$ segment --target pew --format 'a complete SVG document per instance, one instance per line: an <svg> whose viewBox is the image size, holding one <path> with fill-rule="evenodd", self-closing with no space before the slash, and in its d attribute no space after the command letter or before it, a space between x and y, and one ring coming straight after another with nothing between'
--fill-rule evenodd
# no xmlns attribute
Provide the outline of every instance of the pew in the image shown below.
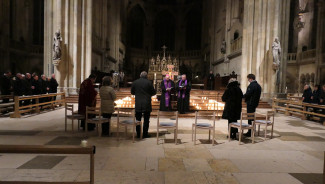
<svg viewBox="0 0 325 184"><path fill-rule="evenodd" d="M49 93L51 94L47 94L28 96L14 96L14 112L11 114L10 115L11 118L20 118L22 113L30 112L34 109L36 113L40 113L40 109L41 107L46 108L44 107L49 107L54 110L56 105L64 106L65 102L65 93ZM21 106L20 104L21 101L25 101L27 100L33 100L36 102L33 104L28 105L24 106ZM46 102L40 102L40 98L41 100L43 98L51 98L51 100ZM56 97L58 96L62 97L59 99L55 99L54 101L54 97Z"/></svg>
<svg viewBox="0 0 325 184"><path fill-rule="evenodd" d="M292 115L296 115L300 117L304 120L306 119L306 115L310 115L319 117L324 119L323 122L324 127L325 125L325 114L320 112L311 112L306 109L310 108L317 109L321 109L324 113L325 109L325 105L320 105L316 104L306 103L299 101L294 100L280 99L274 98L272 101L272 107L273 111L277 112L281 111L285 113L285 115L291 116ZM283 106L279 105L281 104L285 104Z"/></svg>
<svg viewBox="0 0 325 184"><path fill-rule="evenodd" d="M62 182L52 182L30 181L0 181L0 184L94 184L94 156L96 148L95 146L87 146L83 147L79 146L66 146L34 145L0 145L0 153L11 154L75 154L90 155L90 177L89 181Z"/></svg>

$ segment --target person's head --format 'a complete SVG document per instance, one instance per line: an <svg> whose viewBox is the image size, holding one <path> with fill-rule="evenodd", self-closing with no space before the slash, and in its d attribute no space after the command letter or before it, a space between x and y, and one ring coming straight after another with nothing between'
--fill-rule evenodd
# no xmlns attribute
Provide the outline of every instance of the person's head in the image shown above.
<svg viewBox="0 0 325 184"><path fill-rule="evenodd" d="M51 79L51 77L48 77L47 80L50 81Z"/></svg>
<svg viewBox="0 0 325 184"><path fill-rule="evenodd" d="M24 78L25 80L25 75L24 74L21 75L23 80Z"/></svg>
<svg viewBox="0 0 325 184"><path fill-rule="evenodd" d="M278 42L278 37L275 37L274 41L277 42Z"/></svg>
<svg viewBox="0 0 325 184"><path fill-rule="evenodd" d="M41 76L41 79L45 81L46 79L46 77L43 73Z"/></svg>
<svg viewBox="0 0 325 184"><path fill-rule="evenodd" d="M184 81L186 80L186 74L183 74L181 79Z"/></svg>
<svg viewBox="0 0 325 184"><path fill-rule="evenodd" d="M166 80L168 81L170 78L171 77L167 74L165 77Z"/></svg>
<svg viewBox="0 0 325 184"><path fill-rule="evenodd" d="M33 79L35 75L38 75L34 72L32 75Z"/></svg>
<svg viewBox="0 0 325 184"><path fill-rule="evenodd" d="M232 82L234 82L238 80L235 78L230 78L228 84Z"/></svg>
<svg viewBox="0 0 325 184"><path fill-rule="evenodd" d="M26 73L26 77L27 79L31 79L31 74L30 73Z"/></svg>
<svg viewBox="0 0 325 184"><path fill-rule="evenodd" d="M38 79L39 81L39 78L37 74L34 74L33 77L33 79L37 81Z"/></svg>
<svg viewBox="0 0 325 184"><path fill-rule="evenodd" d="M54 79L55 79L55 75L54 73L50 76Z"/></svg>
<svg viewBox="0 0 325 184"><path fill-rule="evenodd" d="M140 75L140 78L147 78L147 72L143 71L142 71Z"/></svg>
<svg viewBox="0 0 325 184"><path fill-rule="evenodd" d="M22 74L21 73L17 73L16 76L17 78L22 79Z"/></svg>
<svg viewBox="0 0 325 184"><path fill-rule="evenodd" d="M88 78L92 81L93 84L96 80L96 75L92 74L90 74Z"/></svg>
<svg viewBox="0 0 325 184"><path fill-rule="evenodd" d="M317 91L321 89L320 86L321 85L315 85L314 88L315 91Z"/></svg>
<svg viewBox="0 0 325 184"><path fill-rule="evenodd" d="M210 74L213 74L213 72L214 71L210 70Z"/></svg>
<svg viewBox="0 0 325 184"><path fill-rule="evenodd" d="M325 83L322 87L322 90L325 91Z"/></svg>
<svg viewBox="0 0 325 184"><path fill-rule="evenodd" d="M102 78L102 86L110 86L111 84L111 78L108 76L106 76Z"/></svg>
<svg viewBox="0 0 325 184"><path fill-rule="evenodd" d="M11 77L12 73L10 71L6 71L8 72L5 72L5 74L7 77Z"/></svg>
<svg viewBox="0 0 325 184"><path fill-rule="evenodd" d="M306 90L310 88L310 87L307 83L304 87L304 90Z"/></svg>
<svg viewBox="0 0 325 184"><path fill-rule="evenodd" d="M256 78L254 74L248 74L247 77L248 81L251 82L255 80Z"/></svg>

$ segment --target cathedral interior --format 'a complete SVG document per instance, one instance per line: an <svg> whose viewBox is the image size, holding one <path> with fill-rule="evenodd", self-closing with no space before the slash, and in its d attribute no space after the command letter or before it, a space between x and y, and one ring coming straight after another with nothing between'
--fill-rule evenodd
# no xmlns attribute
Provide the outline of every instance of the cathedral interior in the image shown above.
<svg viewBox="0 0 325 184"><path fill-rule="evenodd" d="M258 81L262 84L266 99L277 93L301 93L305 84L323 84L325 80L324 57L325 49L324 8L322 0L290 0L268 3L262 1L254 2L239 0L220 1L216 0L130 0L112 1L108 0L84 1L2 0L0 5L1 10L0 27L0 58L1 62L0 71L11 71L15 73L37 72L47 74L56 73L60 82L60 86L73 92L83 80L93 71L107 72L114 71L124 71L128 82L136 79L141 72L149 69L150 59L163 52L162 47L167 46L166 55L177 59L179 66L180 73L185 73L195 83L202 83L211 69L215 75L223 77L235 73L243 86L247 84L245 77L248 73L255 73ZM277 36L281 46L279 73L272 69L272 43ZM61 34L61 44L62 56L59 64L53 61L53 38L58 29Z"/></svg>
<svg viewBox="0 0 325 184"><path fill-rule="evenodd" d="M35 73L50 78L55 74L58 85L54 93L32 95L0 94L0 183L47 182L66 182L107 184L111 183L150 184L212 184L216 183L247 184L303 184L325 184L325 104L304 104L302 96L307 84L313 89L321 84L325 95L325 0L0 0L0 79L5 78L11 72L13 80L19 78L17 74ZM260 102L254 112L254 120L265 121L257 128L247 124L256 135L230 140L230 122L221 116L225 108L223 97L229 81L235 78L244 95L247 87L256 80L249 81L248 74L253 74L261 88ZM73 119L78 113L81 84L95 73L98 78L91 87L99 92L103 76L111 75L116 98L112 100L113 112L109 119L111 132L100 138L99 124L96 131L80 131L79 123L89 115ZM130 90L133 82L139 78L143 71L148 72L148 78L158 94L150 96L152 109L148 137L134 138L136 124L130 129L125 124L125 133L119 129L119 114L121 109L132 110L133 123L143 123L135 119L135 96ZM189 113L177 114L180 93L175 93L168 99L175 114L160 121L174 121L179 130L160 130L159 117L163 79L168 73L175 82L185 74L193 89L181 98L188 98ZM200 111L213 111L214 122L196 133L197 117ZM241 97L243 113L249 112L247 103ZM94 99L95 107L101 105L100 93ZM72 121L66 119L71 109ZM72 152L92 155L76 155ZM100 114L93 119L104 117ZM240 122L240 129L245 128ZM201 121L208 124L212 121ZM213 73L213 81L209 78Z"/></svg>

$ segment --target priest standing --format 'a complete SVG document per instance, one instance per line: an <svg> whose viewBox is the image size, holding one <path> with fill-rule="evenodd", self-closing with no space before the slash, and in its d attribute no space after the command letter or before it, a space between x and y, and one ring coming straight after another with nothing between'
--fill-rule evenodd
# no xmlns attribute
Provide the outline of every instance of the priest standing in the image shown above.
<svg viewBox="0 0 325 184"><path fill-rule="evenodd" d="M186 75L184 74L183 74L181 80L178 82L177 83L176 89L178 93L177 107L180 114L184 114L189 111L189 101L190 97L191 83L186 79Z"/></svg>
<svg viewBox="0 0 325 184"><path fill-rule="evenodd" d="M160 111L172 111L171 100L171 94L173 93L175 86L174 82L171 79L170 81L170 77L168 74L164 77L166 78L161 82L161 88L162 92L160 102Z"/></svg>

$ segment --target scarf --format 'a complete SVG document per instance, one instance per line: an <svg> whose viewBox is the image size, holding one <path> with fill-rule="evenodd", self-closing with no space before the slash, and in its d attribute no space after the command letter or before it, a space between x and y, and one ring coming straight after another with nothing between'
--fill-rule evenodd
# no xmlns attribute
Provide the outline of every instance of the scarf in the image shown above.
<svg viewBox="0 0 325 184"><path fill-rule="evenodd" d="M180 91L179 89L178 96L179 99L181 95L181 90L185 90L184 89L183 87ZM185 92L186 91L182 92L182 98L185 99ZM185 85L183 86L187 86L187 80L185 80ZM180 86L181 86L182 80L180 80L179 85Z"/></svg>
<svg viewBox="0 0 325 184"><path fill-rule="evenodd" d="M171 88L171 81L166 82L168 81L165 79L164 80L164 85L166 90L165 97L165 106L168 107L169 107L170 97L170 91L167 91L167 88Z"/></svg>

